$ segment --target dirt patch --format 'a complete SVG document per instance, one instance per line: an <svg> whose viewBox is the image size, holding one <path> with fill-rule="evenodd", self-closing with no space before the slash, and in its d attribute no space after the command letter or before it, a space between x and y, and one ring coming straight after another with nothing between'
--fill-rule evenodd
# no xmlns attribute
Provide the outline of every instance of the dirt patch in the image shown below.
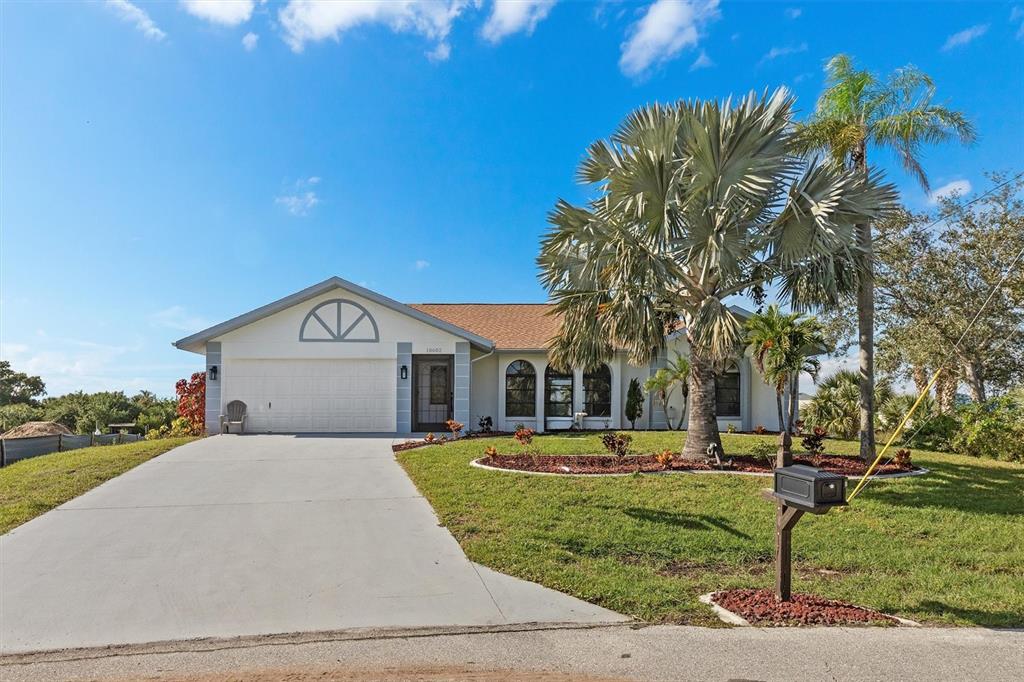
<svg viewBox="0 0 1024 682"><path fill-rule="evenodd" d="M675 458L666 465L661 464L654 455L631 455L620 458L608 455L549 455L501 454L488 456L478 460L482 465L511 470L563 474L609 474L654 473L670 471L703 471L718 470L717 466L702 460L684 460L676 453ZM854 456L825 455L814 458L794 458L794 463L817 467L825 471L851 476L862 475L866 469L862 460ZM737 456L726 459L722 470L751 473L771 473L774 469L774 463L749 456ZM899 467L894 462L876 467L875 474L888 474L912 471L915 467Z"/></svg>
<svg viewBox="0 0 1024 682"><path fill-rule="evenodd" d="M623 678L596 677L578 674L568 674L556 672L501 670L482 670L467 666L424 666L420 667L387 667L376 669L357 669L311 667L211 673L202 673L186 675L171 673L131 677L124 680L158 680L162 682L375 682L439 682L443 681L462 682L525 682L531 680L542 682L614 682Z"/></svg>
<svg viewBox="0 0 1024 682"><path fill-rule="evenodd" d="M0 438L7 439L25 438L58 435L73 435L72 431L62 424L50 421L32 421L13 428L2 434L0 434Z"/></svg>
<svg viewBox="0 0 1024 682"><path fill-rule="evenodd" d="M715 593L710 597L714 603L740 616L753 625L777 626L828 625L899 625L899 620L880 612L841 601L827 599L819 596L806 594L793 594L790 602L780 602L771 590L735 589Z"/></svg>

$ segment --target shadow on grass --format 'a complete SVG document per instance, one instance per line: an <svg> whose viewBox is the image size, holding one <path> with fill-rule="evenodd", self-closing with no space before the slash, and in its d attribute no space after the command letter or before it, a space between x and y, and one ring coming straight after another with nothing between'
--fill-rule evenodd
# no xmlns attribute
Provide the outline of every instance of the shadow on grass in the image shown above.
<svg viewBox="0 0 1024 682"><path fill-rule="evenodd" d="M951 606L942 602L931 600L925 600L919 604L915 610L932 614L938 617L946 615L952 615L962 620L981 626L1007 628L1022 630L1024 625L1024 614L1006 611L992 610L971 609Z"/></svg>
<svg viewBox="0 0 1024 682"><path fill-rule="evenodd" d="M895 481L870 490L872 499L896 506L919 507L935 507L975 513L1018 515L1024 514L1024 469L1000 468L991 468L943 462L930 462L926 465L932 472L922 477Z"/></svg>
<svg viewBox="0 0 1024 682"><path fill-rule="evenodd" d="M735 528L720 517L701 514L691 514L643 508L630 507L621 510L629 517L642 521L674 526L694 530L709 530L716 529L724 531L736 537L747 540L752 540L751 536Z"/></svg>

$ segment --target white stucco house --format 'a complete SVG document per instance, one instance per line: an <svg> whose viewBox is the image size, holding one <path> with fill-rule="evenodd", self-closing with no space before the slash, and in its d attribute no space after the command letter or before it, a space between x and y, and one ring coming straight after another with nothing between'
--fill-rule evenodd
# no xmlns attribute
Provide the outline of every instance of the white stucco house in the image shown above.
<svg viewBox="0 0 1024 682"><path fill-rule="evenodd" d="M482 417L491 417L495 430L511 430L521 423L540 432L570 428L575 413L586 412L583 428L629 428L624 413L626 391L633 377L643 382L677 352L687 354L686 340L677 334L668 340L666 352L643 367L631 366L621 353L594 371L559 372L549 365L546 346L559 325L548 304L403 304L335 276L322 282L175 342L176 348L204 355L207 369L206 422L210 434L219 432L219 418L231 400L246 403L246 432L374 432L400 434L444 430L444 423L451 417L474 430ZM718 382L719 426L750 430L760 423L773 430L777 422L774 391L762 381L745 357ZM648 396L638 428L666 428L665 411ZM670 410L683 408L679 394Z"/></svg>

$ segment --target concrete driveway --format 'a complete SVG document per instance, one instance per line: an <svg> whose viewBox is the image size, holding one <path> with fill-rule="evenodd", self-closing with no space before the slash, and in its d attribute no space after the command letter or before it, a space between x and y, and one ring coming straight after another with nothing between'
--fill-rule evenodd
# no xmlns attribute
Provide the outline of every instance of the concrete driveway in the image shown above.
<svg viewBox="0 0 1024 682"><path fill-rule="evenodd" d="M624 617L566 595L477 566L469 561L394 459L390 439L265 435L211 437L177 448L0 537L0 653L192 638L372 627L487 625L533 622L612 622Z"/></svg>

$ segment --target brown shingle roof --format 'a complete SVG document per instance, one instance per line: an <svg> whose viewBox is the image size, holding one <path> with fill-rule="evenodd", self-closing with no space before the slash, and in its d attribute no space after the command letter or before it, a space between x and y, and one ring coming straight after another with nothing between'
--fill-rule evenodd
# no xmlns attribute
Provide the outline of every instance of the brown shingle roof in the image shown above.
<svg viewBox="0 0 1024 682"><path fill-rule="evenodd" d="M454 304L425 303L408 305L413 308L495 342L497 349L546 349L549 341L558 331L559 317L546 315L554 307L550 304Z"/></svg>

